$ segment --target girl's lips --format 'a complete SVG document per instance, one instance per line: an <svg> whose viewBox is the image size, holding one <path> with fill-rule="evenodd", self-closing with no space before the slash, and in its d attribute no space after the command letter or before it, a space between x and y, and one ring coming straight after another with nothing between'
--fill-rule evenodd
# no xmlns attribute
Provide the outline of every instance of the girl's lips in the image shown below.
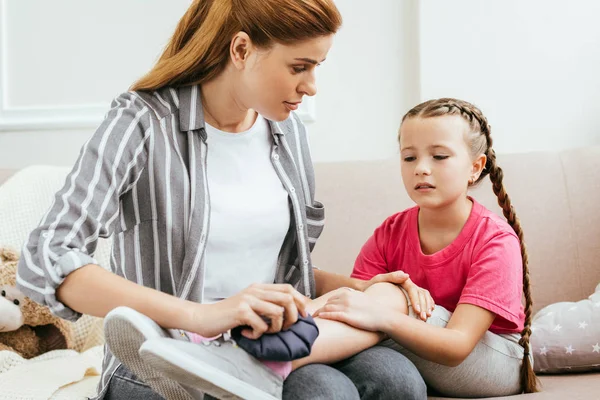
<svg viewBox="0 0 600 400"><path fill-rule="evenodd" d="M435 186L432 185L427 183L420 183L416 185L415 185L414 189L417 190L431 189L435 189Z"/></svg>

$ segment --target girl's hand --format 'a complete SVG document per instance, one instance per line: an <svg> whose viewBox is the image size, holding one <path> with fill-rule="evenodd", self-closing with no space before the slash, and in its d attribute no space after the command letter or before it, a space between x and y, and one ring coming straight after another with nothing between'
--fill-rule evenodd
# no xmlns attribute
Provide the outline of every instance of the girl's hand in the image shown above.
<svg viewBox="0 0 600 400"><path fill-rule="evenodd" d="M213 304L205 305L198 305L192 309L191 318L195 323L196 329L190 330L206 337L212 337L238 326L246 325L250 327L242 331L243 336L255 340L265 333L274 333L287 329L297 321L299 315L306 316L306 306L309 299L294 289L290 284L253 284L236 295Z"/></svg>
<svg viewBox="0 0 600 400"><path fill-rule="evenodd" d="M362 281L358 286L359 290L364 291L369 287L374 284L379 283L386 282L398 285L402 285L409 277L408 274L402 271L395 271L388 273L375 275L374 277L369 280Z"/></svg>
<svg viewBox="0 0 600 400"><path fill-rule="evenodd" d="M359 287L363 291L372 285L378 283L386 282L395 284L401 287L407 292L414 311L421 320L426 321L435 306L435 303L428 290L421 288L412 282L408 274L402 271L394 271L394 272L376 275L368 281L364 281Z"/></svg>
<svg viewBox="0 0 600 400"><path fill-rule="evenodd" d="M316 311L312 316L315 317L343 322L359 329L371 331L380 331L384 323L383 315L385 310L387 309L385 305L362 292L347 288L340 288L335 291L335 294L330 297L325 305Z"/></svg>
<svg viewBox="0 0 600 400"><path fill-rule="evenodd" d="M430 317L433 310L435 306L435 303L428 290L422 288L413 283L408 277L405 282L400 285L408 294L410 300L413 308L415 312L421 320L426 321L428 317Z"/></svg>

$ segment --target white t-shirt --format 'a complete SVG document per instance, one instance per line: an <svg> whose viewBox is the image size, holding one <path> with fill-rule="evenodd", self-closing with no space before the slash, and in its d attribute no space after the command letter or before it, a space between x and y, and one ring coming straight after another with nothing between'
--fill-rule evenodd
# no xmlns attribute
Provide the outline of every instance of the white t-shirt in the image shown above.
<svg viewBox="0 0 600 400"><path fill-rule="evenodd" d="M270 158L273 138L268 122L259 115L251 128L247 131L239 133L226 133L206 124L208 149L207 162L208 186L210 201L210 225L205 256L205 271L204 302L211 303L236 294L253 283L273 283L276 274L278 255L290 225L290 212L287 193L275 171Z"/></svg>

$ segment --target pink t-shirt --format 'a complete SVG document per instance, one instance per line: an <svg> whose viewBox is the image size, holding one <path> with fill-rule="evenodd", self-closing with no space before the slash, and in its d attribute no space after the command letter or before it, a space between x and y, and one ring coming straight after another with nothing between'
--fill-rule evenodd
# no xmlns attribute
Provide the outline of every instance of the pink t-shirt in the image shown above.
<svg viewBox="0 0 600 400"><path fill-rule="evenodd" d="M495 333L518 333L524 328L524 309L521 301L522 295L522 263L519 240L509 224L474 200L470 215L459 235L450 245L431 255L423 254L418 233L418 207L414 207L387 218L364 245L355 263L352 277L367 280L378 274L401 270L409 274L412 281L417 285L428 290L436 303L453 312L458 304L472 304L493 312L496 316L489 330Z"/></svg>

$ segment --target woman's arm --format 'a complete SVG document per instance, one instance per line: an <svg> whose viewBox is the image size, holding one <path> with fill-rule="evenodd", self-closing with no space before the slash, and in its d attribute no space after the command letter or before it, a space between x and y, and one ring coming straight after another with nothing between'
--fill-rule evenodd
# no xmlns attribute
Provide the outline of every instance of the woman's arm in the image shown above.
<svg viewBox="0 0 600 400"><path fill-rule="evenodd" d="M366 281L353 278L340 274L329 272L319 269L313 268L316 287L317 298L336 289L343 287L349 287L358 290L364 290Z"/></svg>
<svg viewBox="0 0 600 400"><path fill-rule="evenodd" d="M215 336L237 326L246 325L251 327L244 332L247 337L256 338L266 332L278 331L296 322L299 313L304 315L308 300L289 285L280 284L262 285L253 285L234 296L213 304L201 304L181 299L165 293L133 283L108 271L97 265L89 264L70 273L56 291L59 302L80 313L103 317L110 311L119 306L127 306L149 317L165 328L174 328L194 332L206 337ZM271 318L271 324L267 325L261 316L265 316Z"/></svg>
<svg viewBox="0 0 600 400"><path fill-rule="evenodd" d="M136 310L149 317L165 328L176 328L185 329L191 319L192 309L189 302L159 291L136 284L108 271L97 265L90 264L76 270L69 274L58 288L57 293L58 300L70 308L80 313L92 315L98 317L105 317L108 312L119 306L126 306Z"/></svg>

